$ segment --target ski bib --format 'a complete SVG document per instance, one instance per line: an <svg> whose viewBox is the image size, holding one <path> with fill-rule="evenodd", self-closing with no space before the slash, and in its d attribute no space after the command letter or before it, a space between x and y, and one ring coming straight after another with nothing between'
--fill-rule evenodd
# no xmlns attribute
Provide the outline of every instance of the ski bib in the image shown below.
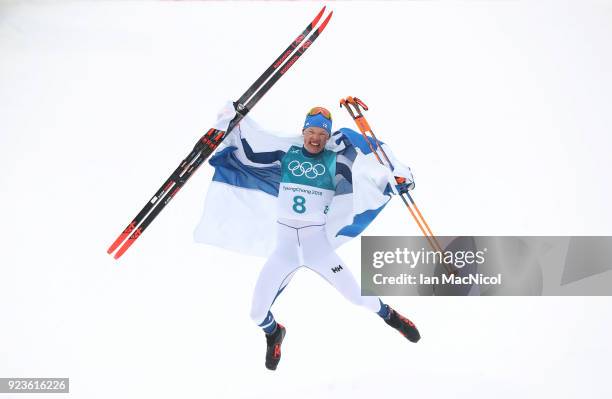
<svg viewBox="0 0 612 399"><path fill-rule="evenodd" d="M320 223L324 223L331 202L335 193L336 153L325 149L320 153L313 156L305 155L301 147L292 146L281 161L281 178L278 197L278 218L309 221Z"/></svg>

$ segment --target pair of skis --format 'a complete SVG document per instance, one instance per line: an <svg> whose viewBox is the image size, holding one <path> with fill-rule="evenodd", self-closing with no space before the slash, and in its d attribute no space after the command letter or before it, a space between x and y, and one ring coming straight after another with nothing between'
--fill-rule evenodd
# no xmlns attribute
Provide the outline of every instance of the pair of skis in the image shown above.
<svg viewBox="0 0 612 399"><path fill-rule="evenodd" d="M367 112L368 108L363 101L356 97L349 96L340 100L340 108L345 107L348 112L357 125L371 151L375 156L379 163L393 171L394 167L363 114L362 109ZM404 203L424 236L433 250L442 253L444 252L439 242L426 221L409 192L398 194ZM448 273L453 274L455 266L442 262Z"/></svg>
<svg viewBox="0 0 612 399"><path fill-rule="evenodd" d="M313 43L326 27L333 13L329 13L318 28L313 30L323 15L326 7L323 7L313 20L304 30L248 89L234 104L236 111L236 115L230 122L226 131L210 129L200 138L191 151L174 171L155 193L151 199L128 225L107 250L107 254L114 254L115 259L120 258L133 244L178 192L198 168L214 151L219 145L268 91L294 64Z"/></svg>

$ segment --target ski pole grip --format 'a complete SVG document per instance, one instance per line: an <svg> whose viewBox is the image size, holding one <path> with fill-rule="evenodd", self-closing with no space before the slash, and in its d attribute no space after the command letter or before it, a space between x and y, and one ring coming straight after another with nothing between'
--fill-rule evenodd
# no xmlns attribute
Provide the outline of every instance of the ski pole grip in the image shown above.
<svg viewBox="0 0 612 399"><path fill-rule="evenodd" d="M369 110L368 106L360 99L356 97L354 97L354 101L359 105L365 110Z"/></svg>

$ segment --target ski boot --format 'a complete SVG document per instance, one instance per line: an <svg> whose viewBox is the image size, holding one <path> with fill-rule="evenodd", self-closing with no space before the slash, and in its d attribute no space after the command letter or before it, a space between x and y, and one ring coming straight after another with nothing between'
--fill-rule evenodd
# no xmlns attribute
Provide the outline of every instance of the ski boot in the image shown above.
<svg viewBox="0 0 612 399"><path fill-rule="evenodd" d="M393 309L394 308L389 307L389 314L388 318L384 319L386 323L397 330L406 338L410 341L415 343L420 340L420 335L414 323L407 318L403 316Z"/></svg>
<svg viewBox="0 0 612 399"><path fill-rule="evenodd" d="M267 346L266 357L265 365L267 369L272 370L276 370L276 369L281 357L281 345L283 340L286 333L285 327L278 323L276 329L271 333L266 335Z"/></svg>

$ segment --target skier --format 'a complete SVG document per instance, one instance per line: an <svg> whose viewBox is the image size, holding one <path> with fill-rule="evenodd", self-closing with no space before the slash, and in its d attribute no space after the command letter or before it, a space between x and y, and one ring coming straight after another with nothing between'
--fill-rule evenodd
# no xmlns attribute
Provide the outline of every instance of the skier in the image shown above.
<svg viewBox="0 0 612 399"><path fill-rule="evenodd" d="M290 281L295 272L301 267L305 267L317 273L331 284L349 301L376 313L389 325L397 330L413 343L420 339L420 334L413 323L376 297L361 295L359 286L345 263L337 256L327 237L326 230L326 219L332 199L336 196L352 192L352 166L357 154L356 149L341 132L332 133L332 114L324 107L315 107L308 112L303 127L303 146L292 145L288 148L271 152L254 152L245 137L240 139L247 159L254 163L280 166L280 182L277 199L277 231L276 246L261 270L253 293L251 317L264 332L267 344L265 366L272 371L276 369L281 357L281 346L287 329L276 321L270 309L276 299ZM398 177L396 187L399 192L406 192L414 187L412 176ZM345 148L337 152L324 148L331 136Z"/></svg>

